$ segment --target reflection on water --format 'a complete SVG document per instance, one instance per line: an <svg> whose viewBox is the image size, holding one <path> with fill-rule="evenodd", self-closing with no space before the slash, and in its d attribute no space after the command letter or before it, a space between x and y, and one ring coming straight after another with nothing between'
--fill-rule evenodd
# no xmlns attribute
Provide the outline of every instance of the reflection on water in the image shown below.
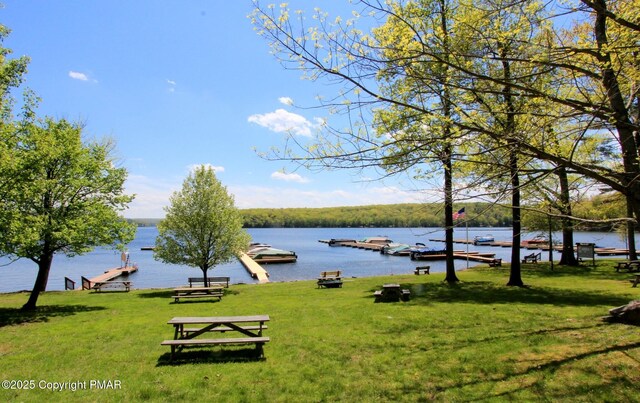
<svg viewBox="0 0 640 403"><path fill-rule="evenodd" d="M429 239L444 239L444 230L437 228L307 228L303 229L248 229L254 241L268 243L277 248L296 251L298 258L297 263L265 265L265 269L269 272L271 281L290 281L316 279L322 270L342 270L345 277L358 277L407 273L413 273L416 263L407 257L381 255L380 253L344 247L331 247L317 241L332 238L361 239L372 236L386 236L399 243L414 244L418 242L440 248L444 245ZM183 266L169 265L154 260L152 251L141 251L142 247L153 245L158 232L155 227L140 227L136 239L129 245L130 259L140 267L139 271L129 276L135 288L160 288L173 287L185 284L188 277L202 276L200 269ZM100 248L86 255L70 258L60 255L55 256L47 290L63 290L65 276L76 282L76 289L81 285L81 276L91 278L120 265L120 253L109 249ZM0 266L0 292L7 292L31 289L37 273L37 266L29 260L21 260L6 266ZM493 235L496 241L511 241L511 228L462 228L455 231L454 239L472 239L476 236ZM231 277L232 283L255 283L240 263L235 261L217 266L209 272L210 275ZM600 246L625 248L625 243L615 234L577 232L574 241L580 243L590 242ZM504 261L510 261L510 248L457 244L455 249L474 251L491 252ZM443 261L428 262L432 273L444 271L445 265ZM456 260L456 269L463 269L478 263ZM523 239L532 238L534 234L524 234ZM8 259L2 258L0 264L8 263ZM547 260L547 252L543 252L543 260ZM554 259L560 258L557 252Z"/></svg>

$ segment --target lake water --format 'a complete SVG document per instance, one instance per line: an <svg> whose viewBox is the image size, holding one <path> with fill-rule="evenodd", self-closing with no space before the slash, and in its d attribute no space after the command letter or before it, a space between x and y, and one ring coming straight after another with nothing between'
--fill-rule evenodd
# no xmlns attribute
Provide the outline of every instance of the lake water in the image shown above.
<svg viewBox="0 0 640 403"><path fill-rule="evenodd" d="M268 243L277 248L295 251L298 256L297 263L264 265L270 276L271 281L290 281L316 279L321 271L340 269L345 277L360 277L407 273L412 273L417 264L408 257L388 256L375 252L345 247L332 247L317 241L332 238L361 239L372 236L387 236L396 242L411 244L421 242L438 249L444 247L444 243L429 242L428 239L444 239L444 230L439 228L309 228L279 229L247 229L254 241ZM129 276L135 288L161 288L174 287L186 284L188 277L202 277L202 272L198 269L185 266L170 265L154 260L152 251L142 251L141 247L153 245L157 234L156 227L139 227L134 241L129 244L130 260L139 266L139 271ZM51 270L47 290L63 290L65 276L75 281L78 289L81 285L81 276L91 278L120 265L120 253L109 249L99 248L89 254L68 258L62 255L56 255ZM35 263L23 259L7 265L8 258L0 258L0 293L32 289L38 268ZM591 243L604 247L626 247L624 241L617 234L596 232L576 232L574 242ZM251 283L255 282L240 263L235 261L217 266L207 273L211 276L229 276L232 283ZM454 239L472 239L476 236L491 234L498 241L511 241L511 228L463 228L455 230ZM468 245L470 251L492 252L505 261L510 261L510 248ZM430 261L431 272L445 272L445 261ZM467 261L456 260L456 270L467 268ZM458 243L454 248L465 250L468 246ZM535 234L524 234L523 239L532 238ZM543 252L543 260L547 258L547 252ZM553 258L560 259L557 252ZM479 264L471 261L470 266Z"/></svg>

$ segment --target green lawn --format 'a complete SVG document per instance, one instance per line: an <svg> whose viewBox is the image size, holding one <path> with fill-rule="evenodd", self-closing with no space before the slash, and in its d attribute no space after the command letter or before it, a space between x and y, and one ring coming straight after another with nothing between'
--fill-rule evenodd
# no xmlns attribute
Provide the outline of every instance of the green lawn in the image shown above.
<svg viewBox="0 0 640 403"><path fill-rule="evenodd" d="M640 288L631 288L628 273L615 273L613 261L604 261L596 267L558 268L552 273L546 264L526 265L523 276L529 288L506 287L508 268L474 269L458 273L461 283L452 287L443 282L444 274L346 279L342 289L317 289L313 281L231 286L222 301L172 303L171 290L138 290L127 293L98 293L83 291L52 292L41 295L38 313L24 314L18 310L29 295L22 293L0 295L0 369L4 382L0 401L163 401L298 402L331 401L367 402L376 401L640 401L640 327L601 322L609 309L640 297ZM165 322L175 316L249 315L266 313L272 318L265 333L272 340L264 346L265 358L257 361L246 349L235 347L192 349L182 353L175 362L169 362L169 348L160 345L161 340L173 338L173 328ZM388 281L399 283L413 292L410 302L374 303L372 292ZM56 383L75 390L52 391Z"/></svg>

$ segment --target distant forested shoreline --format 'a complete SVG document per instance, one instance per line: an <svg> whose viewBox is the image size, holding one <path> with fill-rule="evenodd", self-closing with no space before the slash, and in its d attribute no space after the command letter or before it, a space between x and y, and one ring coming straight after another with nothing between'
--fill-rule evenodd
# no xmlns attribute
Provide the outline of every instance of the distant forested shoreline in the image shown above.
<svg viewBox="0 0 640 403"><path fill-rule="evenodd" d="M424 204L400 204L334 207L320 208L263 208L241 209L245 228L309 228L320 227L327 228L350 227L442 227L444 223L443 205L439 203L426 203ZM457 221L458 224L473 227L508 227L512 224L510 207L489 203L466 203L454 205L454 211L465 209L465 217ZM607 219L621 217L624 210L616 200L596 198L575 206L574 210L582 217L592 219ZM161 219L150 219L138 218L130 220L141 226L155 226ZM583 230L610 230L608 225L586 227L582 225L575 228Z"/></svg>

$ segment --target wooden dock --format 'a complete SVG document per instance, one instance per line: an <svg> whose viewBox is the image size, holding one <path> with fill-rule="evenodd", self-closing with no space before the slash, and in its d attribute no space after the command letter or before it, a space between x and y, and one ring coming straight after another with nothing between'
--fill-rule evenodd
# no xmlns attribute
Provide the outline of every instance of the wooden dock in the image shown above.
<svg viewBox="0 0 640 403"><path fill-rule="evenodd" d="M268 272L264 269L250 257L246 253L243 253L239 256L239 260L251 275L253 278L257 279L260 283L264 283L269 282L268 276L269 278Z"/></svg>
<svg viewBox="0 0 640 403"><path fill-rule="evenodd" d="M352 240L319 240L319 242L328 244L334 246L339 246L348 247L367 250L378 252L387 244L374 243L372 242L363 242Z"/></svg>
<svg viewBox="0 0 640 403"><path fill-rule="evenodd" d="M126 267L121 267L107 270L102 274L88 280L92 283L90 284L101 283L106 282L114 279L124 275L128 275L137 271L139 266L124 266Z"/></svg>

